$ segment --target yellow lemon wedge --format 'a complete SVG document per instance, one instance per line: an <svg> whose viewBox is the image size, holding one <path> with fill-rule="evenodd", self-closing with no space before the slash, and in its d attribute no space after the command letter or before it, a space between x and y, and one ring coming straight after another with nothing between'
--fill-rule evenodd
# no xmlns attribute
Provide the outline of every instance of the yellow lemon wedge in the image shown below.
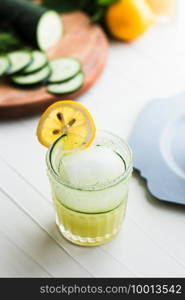
<svg viewBox="0 0 185 300"><path fill-rule="evenodd" d="M48 107L41 117L38 124L37 131L37 136L40 143L45 146L48 147L55 142L55 140L61 136L63 137L61 140L63 150L71 150L82 147L85 148L89 146L92 142L94 138L96 133L96 129L94 121L89 111L81 104L75 101L67 100L65 101L60 101L56 102Z"/></svg>

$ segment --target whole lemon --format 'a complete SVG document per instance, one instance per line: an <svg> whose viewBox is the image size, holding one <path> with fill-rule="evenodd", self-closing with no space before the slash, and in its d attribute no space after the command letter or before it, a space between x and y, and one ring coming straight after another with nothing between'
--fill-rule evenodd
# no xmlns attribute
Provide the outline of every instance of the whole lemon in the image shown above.
<svg viewBox="0 0 185 300"><path fill-rule="evenodd" d="M154 21L154 16L150 7L145 0L120 0L108 7L105 17L105 20L108 28L111 34L115 37L122 40L131 41L135 39L144 33L150 26Z"/></svg>

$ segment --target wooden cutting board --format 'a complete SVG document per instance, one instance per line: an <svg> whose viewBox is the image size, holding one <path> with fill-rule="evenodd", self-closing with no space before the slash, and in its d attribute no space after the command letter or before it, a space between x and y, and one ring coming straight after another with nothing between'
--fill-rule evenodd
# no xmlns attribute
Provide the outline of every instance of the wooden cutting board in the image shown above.
<svg viewBox="0 0 185 300"><path fill-rule="evenodd" d="M19 117L27 115L31 115L38 112L42 112L48 105L55 101L62 99L76 99L83 93L92 86L104 68L106 61L108 49L108 41L102 29L97 25L92 25L88 17L83 12L75 12L73 13L63 14L62 17L64 23L65 33L62 39L52 48L46 53L50 59L62 56L73 56L79 58L82 63L84 74L85 72L85 81L83 87L79 90L71 94L67 94L62 96L55 96L48 93L45 86L39 87L35 89L20 89L11 85L5 80L0 80L0 119L5 118Z"/></svg>

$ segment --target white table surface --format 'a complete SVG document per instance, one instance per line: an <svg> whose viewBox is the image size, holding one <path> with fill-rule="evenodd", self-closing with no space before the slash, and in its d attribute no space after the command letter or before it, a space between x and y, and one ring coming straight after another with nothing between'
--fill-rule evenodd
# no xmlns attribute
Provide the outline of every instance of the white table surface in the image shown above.
<svg viewBox="0 0 185 300"><path fill-rule="evenodd" d="M161 202L151 196L147 190L144 180L134 173L131 182L127 213L123 228L118 236L111 242L102 246L91 248L85 248L73 245L66 241L59 233L55 224L55 216L51 200L49 183L46 175L45 158L46 149L38 144L35 134L38 117L34 117L18 121L0 122L0 277L147 277L174 277L185 276L185 207ZM144 36L134 43L128 44L117 42L111 42L108 62L104 72L95 85L78 100L92 112L98 128L109 130L127 139L130 133L137 116L145 104L153 98L170 96L185 90L185 7L182 7L180 17L173 23L166 25L155 25Z"/></svg>

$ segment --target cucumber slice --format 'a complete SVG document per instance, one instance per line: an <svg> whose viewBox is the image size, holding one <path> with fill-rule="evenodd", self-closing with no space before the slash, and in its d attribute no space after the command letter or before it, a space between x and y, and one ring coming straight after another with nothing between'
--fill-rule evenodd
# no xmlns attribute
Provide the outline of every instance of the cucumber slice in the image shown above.
<svg viewBox="0 0 185 300"><path fill-rule="evenodd" d="M4 55L0 56L0 77L4 75L5 75L8 70L10 66L10 62L8 58L6 57L8 56L2 56Z"/></svg>
<svg viewBox="0 0 185 300"><path fill-rule="evenodd" d="M64 94L73 92L77 90L83 85L84 79L84 74L81 72L76 75L76 76L69 80L65 82L53 84L49 84L48 87L48 92L54 94Z"/></svg>
<svg viewBox="0 0 185 300"><path fill-rule="evenodd" d="M40 49L42 50L46 50L50 48L52 46L59 41L63 34L63 23L61 18L57 12L53 11L48 11L42 15L38 23L37 28L37 34L36 32L37 38L37 43Z"/></svg>
<svg viewBox="0 0 185 300"><path fill-rule="evenodd" d="M31 64L23 70L23 74L26 74L34 72L39 70L45 66L47 62L47 57L45 53L37 50L33 51L32 54L33 60Z"/></svg>
<svg viewBox="0 0 185 300"><path fill-rule="evenodd" d="M9 58L11 65L10 71L7 73L11 75L13 74L21 71L29 65L32 61L32 55L30 51L24 50L16 50L18 51L13 51L8 54L8 58Z"/></svg>
<svg viewBox="0 0 185 300"><path fill-rule="evenodd" d="M13 83L24 86L29 86L39 84L45 82L47 80L51 73L51 70L49 66L47 65L38 71L27 75L15 75L11 77Z"/></svg>
<svg viewBox="0 0 185 300"><path fill-rule="evenodd" d="M48 81L51 83L56 83L68 80L69 79L76 75L80 70L81 68L81 63L77 59L69 57L61 57L63 58L58 58L51 61L50 60L50 65L52 72L52 74Z"/></svg>

